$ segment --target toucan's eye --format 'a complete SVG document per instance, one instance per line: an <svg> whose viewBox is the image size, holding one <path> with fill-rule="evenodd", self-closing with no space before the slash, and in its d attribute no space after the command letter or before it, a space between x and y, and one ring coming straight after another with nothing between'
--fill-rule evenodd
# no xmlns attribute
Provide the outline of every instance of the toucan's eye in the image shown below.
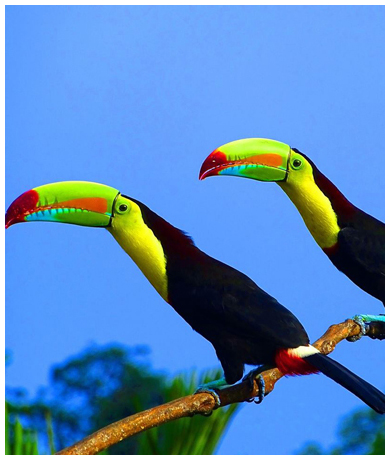
<svg viewBox="0 0 390 460"><path fill-rule="evenodd" d="M293 168L295 169L299 169L302 165L302 161L298 159L294 159L292 163Z"/></svg>
<svg viewBox="0 0 390 460"><path fill-rule="evenodd" d="M128 204L124 203L120 203L122 204L117 205L116 210L116 212L120 214L124 214L129 208Z"/></svg>

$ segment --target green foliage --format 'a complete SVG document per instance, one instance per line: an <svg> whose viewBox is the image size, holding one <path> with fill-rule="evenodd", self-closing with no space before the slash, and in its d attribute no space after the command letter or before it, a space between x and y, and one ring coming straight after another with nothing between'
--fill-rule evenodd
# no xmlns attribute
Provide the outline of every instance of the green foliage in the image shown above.
<svg viewBox="0 0 390 460"><path fill-rule="evenodd" d="M37 433L33 430L24 428L21 423L18 417L14 417L13 422L9 410L7 401L5 404L5 455L38 455L38 446Z"/></svg>
<svg viewBox="0 0 390 460"><path fill-rule="evenodd" d="M385 455L385 434L384 430L382 431L377 433L375 438L371 446L371 448L369 454L372 455Z"/></svg>
<svg viewBox="0 0 390 460"><path fill-rule="evenodd" d="M47 428L46 432L47 432L48 443L50 452L53 455L56 451L54 440L54 436L52 418L50 411L46 411L45 414L45 419Z"/></svg>
<svg viewBox="0 0 390 460"><path fill-rule="evenodd" d="M149 350L145 347L125 348L118 346L99 347L94 345L80 354L53 368L50 387L42 391L34 402L28 402L22 391L8 391L14 403L15 412L22 415L28 424L40 433L47 444L40 450L48 452L54 450L54 438L58 450L70 445L91 433L113 422L141 411L194 392L201 383L220 378L222 373L214 371L204 374L197 379L195 372L177 376L172 380L162 373L151 370L148 360ZM109 448L107 454L210 454L214 452L232 417L239 406L234 405L214 412L211 417L196 416L175 421L133 437Z"/></svg>
<svg viewBox="0 0 390 460"><path fill-rule="evenodd" d="M338 432L339 443L328 452L318 443L311 442L305 445L299 454L310 455L322 455L326 454L337 455L385 455L385 417L371 410L363 409L352 413L344 418Z"/></svg>
<svg viewBox="0 0 390 460"><path fill-rule="evenodd" d="M101 347L93 346L65 363L54 368L52 374L52 382L51 389L54 394L53 415L55 422L59 448L67 446L87 435L111 423L138 412L139 408L145 409L164 403L163 389L166 383L166 377L162 374L151 370L147 357L150 351L145 347L136 347L127 349L117 346ZM121 454L125 453L136 454L139 442L134 437L110 448L110 453ZM66 405L61 403L66 400Z"/></svg>
<svg viewBox="0 0 390 460"><path fill-rule="evenodd" d="M168 454L173 455L210 455L214 453L233 415L238 409L239 405L232 405L227 408L222 408L212 413L211 417L197 416L190 418L185 418L174 421L139 435L140 441L139 447L137 453L144 455ZM202 383L219 379L223 376L220 371L210 371L202 374L198 379L196 372L189 374L183 374L178 376L170 383L165 387L164 392L165 401L170 401L195 392L198 386Z"/></svg>
<svg viewBox="0 0 390 460"><path fill-rule="evenodd" d="M10 427L8 434L9 439L13 439L13 435L14 424L20 430L18 426L21 419L28 441L31 437L39 439L40 443L40 454L47 453L55 454L54 434L52 424L52 419L49 407L40 403L29 403L25 401L25 396L23 391L17 390L15 393L9 392L9 396L14 402L6 401L6 421L6 434L7 432L7 423ZM23 402L15 402L15 394L21 398L23 398Z"/></svg>

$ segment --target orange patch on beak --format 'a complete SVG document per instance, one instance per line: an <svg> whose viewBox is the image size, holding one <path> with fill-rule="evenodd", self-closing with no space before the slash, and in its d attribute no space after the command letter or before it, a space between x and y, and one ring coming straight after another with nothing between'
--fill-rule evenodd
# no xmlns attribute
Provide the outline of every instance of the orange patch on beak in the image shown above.
<svg viewBox="0 0 390 460"><path fill-rule="evenodd" d="M95 212L103 214L107 212L107 200L104 198L94 197L89 198L79 198L71 200L66 201L62 201L59 203L54 204L48 207L57 208L73 208L86 210ZM44 206L41 208L46 208L49 206Z"/></svg>
<svg viewBox="0 0 390 460"><path fill-rule="evenodd" d="M242 164L258 164L273 167L278 167L282 166L283 162L283 157L279 154L270 153L268 154L262 154L251 156L245 159L237 161L233 163Z"/></svg>

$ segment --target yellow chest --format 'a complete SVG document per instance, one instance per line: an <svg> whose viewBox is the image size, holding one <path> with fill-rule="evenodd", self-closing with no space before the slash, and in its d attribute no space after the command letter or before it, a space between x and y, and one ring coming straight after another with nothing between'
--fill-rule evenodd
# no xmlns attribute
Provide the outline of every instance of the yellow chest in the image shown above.
<svg viewBox="0 0 390 460"><path fill-rule="evenodd" d="M168 290L166 268L166 260L161 242L155 236L151 229L144 224L143 222L136 218L130 223L128 219L124 223L118 220L117 223L114 218L112 223L112 227L108 229L123 249L133 260L164 300L168 301Z"/></svg>
<svg viewBox="0 0 390 460"><path fill-rule="evenodd" d="M322 248L327 248L331 247L337 242L337 238L340 228L337 222L337 217L333 209L330 201L318 187L312 178L308 178L298 183L292 182L278 183L297 208L310 232L317 243Z"/></svg>

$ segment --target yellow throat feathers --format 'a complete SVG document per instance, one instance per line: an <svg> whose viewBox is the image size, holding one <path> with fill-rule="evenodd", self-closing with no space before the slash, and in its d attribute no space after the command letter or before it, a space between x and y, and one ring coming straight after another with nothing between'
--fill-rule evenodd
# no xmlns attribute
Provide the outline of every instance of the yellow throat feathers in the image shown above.
<svg viewBox="0 0 390 460"><path fill-rule="evenodd" d="M122 248L133 260L164 300L168 301L168 287L166 269L166 260L161 242L156 237L151 229L144 222L140 208L137 204L129 200L131 204L131 212L125 216L115 216L112 220L112 225L108 229Z"/></svg>
<svg viewBox="0 0 390 460"><path fill-rule="evenodd" d="M340 228L337 222L337 217L328 198L315 183L311 166L307 165L309 170L302 174L293 170L289 175L287 181L278 183L294 204L300 213L308 229L317 243L322 248L328 248L333 246L337 242L337 238Z"/></svg>

